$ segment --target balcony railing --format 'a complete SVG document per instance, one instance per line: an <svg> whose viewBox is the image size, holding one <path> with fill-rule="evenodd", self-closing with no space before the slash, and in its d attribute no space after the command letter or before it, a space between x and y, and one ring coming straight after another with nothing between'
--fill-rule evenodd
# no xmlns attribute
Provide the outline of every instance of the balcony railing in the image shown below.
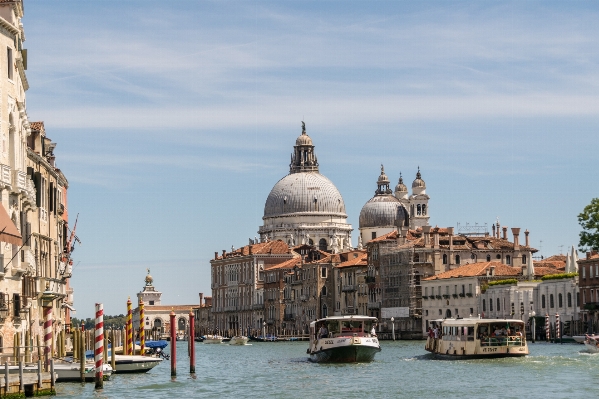
<svg viewBox="0 0 599 399"><path fill-rule="evenodd" d="M12 184L11 174L11 170L10 166L4 164L0 164L0 183L5 187L10 187Z"/></svg>
<svg viewBox="0 0 599 399"><path fill-rule="evenodd" d="M307 295L301 295L300 298L301 301L307 301L309 298L309 296Z"/></svg>
<svg viewBox="0 0 599 399"><path fill-rule="evenodd" d="M264 304L262 303L252 304L252 309L257 310L264 309Z"/></svg>
<svg viewBox="0 0 599 399"><path fill-rule="evenodd" d="M357 287L355 284L347 284L342 286L342 290L343 292L354 291L358 288Z"/></svg>
<svg viewBox="0 0 599 399"><path fill-rule="evenodd" d="M293 314L284 314L283 320L286 321L294 321L295 318Z"/></svg>
<svg viewBox="0 0 599 399"><path fill-rule="evenodd" d="M381 307L381 303L380 301L378 302L369 302L367 306L369 310L370 309L380 309Z"/></svg>

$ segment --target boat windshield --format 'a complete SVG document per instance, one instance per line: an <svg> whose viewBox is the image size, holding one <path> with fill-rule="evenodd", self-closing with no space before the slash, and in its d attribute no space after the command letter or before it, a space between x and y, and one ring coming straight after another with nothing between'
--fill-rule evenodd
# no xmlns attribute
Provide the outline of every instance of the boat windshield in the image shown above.
<svg viewBox="0 0 599 399"><path fill-rule="evenodd" d="M369 320L330 320L317 325L317 330L321 331L322 326L326 327L326 332L329 337L345 336L349 335L356 336L364 336L369 335L372 327L373 321Z"/></svg>

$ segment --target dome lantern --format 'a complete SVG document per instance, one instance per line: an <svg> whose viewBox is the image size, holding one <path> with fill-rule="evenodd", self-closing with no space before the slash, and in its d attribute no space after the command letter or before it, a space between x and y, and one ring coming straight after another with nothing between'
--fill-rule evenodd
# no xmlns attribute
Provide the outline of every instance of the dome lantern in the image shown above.
<svg viewBox="0 0 599 399"><path fill-rule="evenodd" d="M317 158L314 151L314 146L311 138L307 135L306 131L305 122L302 121L302 133L296 140L294 151L291 156L290 173L309 172L319 172Z"/></svg>
<svg viewBox="0 0 599 399"><path fill-rule="evenodd" d="M390 194L392 193L389 187L390 182L387 176L384 171L384 167L381 163L381 173L379 177L378 176L377 185L378 187L376 191L375 190L375 195L379 195Z"/></svg>
<svg viewBox="0 0 599 399"><path fill-rule="evenodd" d="M418 170L416 175L416 179L413 181L412 186L413 189L417 188L420 189L426 189L426 185L424 181L423 179L422 181L420 170L418 166Z"/></svg>

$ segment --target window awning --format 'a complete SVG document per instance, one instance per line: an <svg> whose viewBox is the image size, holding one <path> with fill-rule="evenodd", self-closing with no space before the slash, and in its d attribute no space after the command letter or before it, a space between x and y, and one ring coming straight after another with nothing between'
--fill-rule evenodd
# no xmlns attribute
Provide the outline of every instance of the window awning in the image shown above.
<svg viewBox="0 0 599 399"><path fill-rule="evenodd" d="M17 229L13 222L10 218L4 206L0 205L0 241L16 245L22 245L22 239L21 235Z"/></svg>

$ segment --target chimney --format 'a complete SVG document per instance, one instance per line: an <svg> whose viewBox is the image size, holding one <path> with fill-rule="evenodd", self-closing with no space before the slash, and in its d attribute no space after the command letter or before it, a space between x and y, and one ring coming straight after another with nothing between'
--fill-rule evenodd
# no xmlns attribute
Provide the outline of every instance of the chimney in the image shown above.
<svg viewBox="0 0 599 399"><path fill-rule="evenodd" d="M490 272L490 276L494 276L495 274L495 266L490 266L489 268Z"/></svg>
<svg viewBox="0 0 599 399"><path fill-rule="evenodd" d="M249 255L252 255L253 253L253 247L251 244L249 247Z"/></svg>
<svg viewBox="0 0 599 399"><path fill-rule="evenodd" d="M203 293L199 293L200 302L200 306L203 306L202 301L203 303L203 298L204 294Z"/></svg>
<svg viewBox="0 0 599 399"><path fill-rule="evenodd" d="M452 227L448 227L449 243L449 250L452 251L453 249L453 240L454 228Z"/></svg>
<svg viewBox="0 0 599 399"><path fill-rule="evenodd" d="M216 250L214 253L214 259L216 260L218 257L218 253Z"/></svg>
<svg viewBox="0 0 599 399"><path fill-rule="evenodd" d="M433 244L435 249L438 249L439 247L439 232L438 227L436 227L433 232L433 234L434 244Z"/></svg>
<svg viewBox="0 0 599 399"><path fill-rule="evenodd" d="M423 229L424 243L425 247L430 247L430 236L431 226L423 226L422 229Z"/></svg>
<svg viewBox="0 0 599 399"><path fill-rule="evenodd" d="M529 239L529 231L527 230L524 232L525 236L525 246L529 247L530 246Z"/></svg>
<svg viewBox="0 0 599 399"><path fill-rule="evenodd" d="M222 257L223 259L226 258L226 250L222 250Z"/></svg>
<svg viewBox="0 0 599 399"><path fill-rule="evenodd" d="M498 220L496 224L495 238L500 238L500 224Z"/></svg>
<svg viewBox="0 0 599 399"><path fill-rule="evenodd" d="M511 228L513 234L514 240L514 250L516 250L516 251L520 249L519 240L519 238L520 228Z"/></svg>
<svg viewBox="0 0 599 399"><path fill-rule="evenodd" d="M586 252L586 259L590 259L591 257L591 253L590 252Z"/></svg>
<svg viewBox="0 0 599 399"><path fill-rule="evenodd" d="M502 236L503 234L502 238L505 240L507 240L507 227L503 227L502 229L503 233Z"/></svg>
<svg viewBox="0 0 599 399"><path fill-rule="evenodd" d="M401 229L402 242L405 243L407 240L407 236L409 229L408 227L403 226Z"/></svg>

